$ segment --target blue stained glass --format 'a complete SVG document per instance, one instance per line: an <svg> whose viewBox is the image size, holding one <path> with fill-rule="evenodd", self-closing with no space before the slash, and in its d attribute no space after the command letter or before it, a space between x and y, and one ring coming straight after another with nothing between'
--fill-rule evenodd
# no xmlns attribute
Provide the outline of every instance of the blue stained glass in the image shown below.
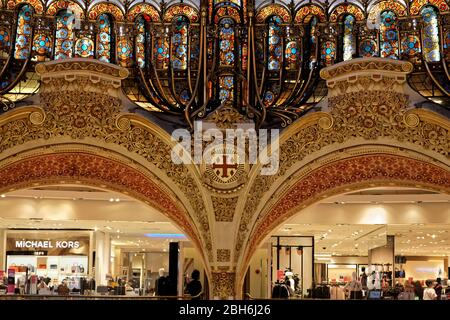
<svg viewBox="0 0 450 320"><path fill-rule="evenodd" d="M347 15L344 19L344 27L343 48L343 60L346 61L351 60L356 49L355 46L355 38L353 34L354 29L355 19L352 15Z"/></svg>
<svg viewBox="0 0 450 320"><path fill-rule="evenodd" d="M56 39L55 44L55 60L63 59L72 57L73 50L74 38L73 28L75 20L75 15L71 12L63 11L58 14L56 19L57 23Z"/></svg>
<svg viewBox="0 0 450 320"><path fill-rule="evenodd" d="M431 6L426 6L422 9L421 13L423 20L424 25L423 32L423 51L425 58L426 62L435 62L440 61L439 43L439 39L438 22L437 20L438 16L436 10Z"/></svg>
<svg viewBox="0 0 450 320"><path fill-rule="evenodd" d="M219 99L220 99L223 104L227 101L231 101L233 100L233 96L234 80L233 76L225 76L219 78L219 88L220 86L219 95Z"/></svg>
<svg viewBox="0 0 450 320"><path fill-rule="evenodd" d="M75 53L76 57L78 57L89 58L94 56L94 43L90 38L84 37L82 38L77 40L75 47Z"/></svg>
<svg viewBox="0 0 450 320"><path fill-rule="evenodd" d="M382 58L388 58L397 59L398 57L399 42L398 39L398 33L396 29L396 22L397 18L396 14L392 11L385 11L380 14L381 25L380 23L380 53Z"/></svg>
<svg viewBox="0 0 450 320"><path fill-rule="evenodd" d="M282 59L282 47L281 45L282 29L280 25L282 23L281 19L277 16L272 16L269 20L269 34L268 39L269 45L269 49L268 70L275 71L280 70Z"/></svg>
<svg viewBox="0 0 450 320"><path fill-rule="evenodd" d="M14 54L14 58L19 59L27 59L30 53L31 31L31 27L30 23L33 12L31 5L23 5L19 11L18 15L18 19L16 33L15 49Z"/></svg>
<svg viewBox="0 0 450 320"><path fill-rule="evenodd" d="M4 49L9 48L11 43L10 42L10 34L8 30L3 28L1 29L0 30L0 50Z"/></svg>
<svg viewBox="0 0 450 320"><path fill-rule="evenodd" d="M97 37L98 46L97 51L97 55L99 60L105 62L110 62L111 56L111 30L112 28L110 19L107 14L101 14L98 19L99 29L99 33Z"/></svg>
<svg viewBox="0 0 450 320"><path fill-rule="evenodd" d="M171 57L172 61L172 68L175 70L187 70L187 57L188 35L188 30L189 22L187 18L183 16L180 16L175 19L173 23L174 33L172 37L172 53Z"/></svg>
<svg viewBox="0 0 450 320"><path fill-rule="evenodd" d="M234 21L231 19L228 18L221 20L220 25L219 39L220 57L220 65L229 66L234 65L235 59L235 53L234 55L235 47L235 42Z"/></svg>

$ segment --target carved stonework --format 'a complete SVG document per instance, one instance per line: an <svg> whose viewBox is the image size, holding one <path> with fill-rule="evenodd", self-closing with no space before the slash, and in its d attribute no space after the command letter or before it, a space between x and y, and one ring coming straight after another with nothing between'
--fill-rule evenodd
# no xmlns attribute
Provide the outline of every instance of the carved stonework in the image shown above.
<svg viewBox="0 0 450 320"><path fill-rule="evenodd" d="M239 191L243 186L247 180L248 166L245 162L245 159L239 159L239 154L233 147L229 148L225 146L217 146L212 152L211 159L211 163L203 162L201 166L202 180L205 186L212 191L219 193L231 193Z"/></svg>
<svg viewBox="0 0 450 320"><path fill-rule="evenodd" d="M213 203L213 207L215 216L215 220L218 222L232 222L233 220L234 215L238 197L226 198L212 196L211 199Z"/></svg>
<svg viewBox="0 0 450 320"><path fill-rule="evenodd" d="M248 123L252 123L254 122L248 119L237 111L236 109L231 106L227 105L223 105L217 109L204 120L212 122L220 129L232 128L236 128L236 124Z"/></svg>
<svg viewBox="0 0 450 320"><path fill-rule="evenodd" d="M227 299L235 296L235 278L236 274L231 272L212 272L213 297L218 297L221 299Z"/></svg>
<svg viewBox="0 0 450 320"><path fill-rule="evenodd" d="M231 250L229 249L217 249L217 262L230 262L231 258Z"/></svg>

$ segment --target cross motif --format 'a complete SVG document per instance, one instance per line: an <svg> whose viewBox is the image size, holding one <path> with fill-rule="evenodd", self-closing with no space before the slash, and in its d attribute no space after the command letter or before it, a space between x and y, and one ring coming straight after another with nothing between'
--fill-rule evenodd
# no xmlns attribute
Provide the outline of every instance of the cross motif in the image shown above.
<svg viewBox="0 0 450 320"><path fill-rule="evenodd" d="M236 170L238 166L237 164L232 164L227 162L227 155L223 154L225 155L222 155L222 163L218 164L214 163L212 166L213 169L219 169L219 170L216 170L216 174L218 175L220 174L220 170L221 168L222 173L221 178L228 178L228 170L230 169L234 169Z"/></svg>

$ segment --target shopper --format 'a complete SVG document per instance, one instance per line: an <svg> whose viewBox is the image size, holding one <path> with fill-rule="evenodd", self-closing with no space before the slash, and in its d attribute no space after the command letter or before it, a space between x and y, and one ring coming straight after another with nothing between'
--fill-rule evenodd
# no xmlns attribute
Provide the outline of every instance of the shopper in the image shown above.
<svg viewBox="0 0 450 320"><path fill-rule="evenodd" d="M442 289L441 278L437 278L436 283L436 285L434 287L435 292L437 296L437 300L441 300Z"/></svg>
<svg viewBox="0 0 450 320"><path fill-rule="evenodd" d="M427 280L426 283L427 288L424 290L423 295L423 300L436 300L437 296L434 288L433 287L433 281L431 280Z"/></svg>
<svg viewBox="0 0 450 320"><path fill-rule="evenodd" d="M418 300L423 300L423 291L424 291L422 286L420 282L421 281L415 281L414 283L415 299Z"/></svg>
<svg viewBox="0 0 450 320"><path fill-rule="evenodd" d="M191 279L192 277L191 281L187 284L187 290L188 292L191 296L193 300L199 300L200 298L200 294L202 291L202 286L200 281L199 280L200 276L200 272L196 269L192 272Z"/></svg>

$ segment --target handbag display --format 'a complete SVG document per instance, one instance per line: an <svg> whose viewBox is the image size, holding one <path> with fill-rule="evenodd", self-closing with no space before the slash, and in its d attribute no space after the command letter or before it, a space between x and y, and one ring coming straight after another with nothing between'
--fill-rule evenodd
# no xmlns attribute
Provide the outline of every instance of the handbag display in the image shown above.
<svg viewBox="0 0 450 320"><path fill-rule="evenodd" d="M84 273L85 271L84 266L80 264L79 269L79 273Z"/></svg>

